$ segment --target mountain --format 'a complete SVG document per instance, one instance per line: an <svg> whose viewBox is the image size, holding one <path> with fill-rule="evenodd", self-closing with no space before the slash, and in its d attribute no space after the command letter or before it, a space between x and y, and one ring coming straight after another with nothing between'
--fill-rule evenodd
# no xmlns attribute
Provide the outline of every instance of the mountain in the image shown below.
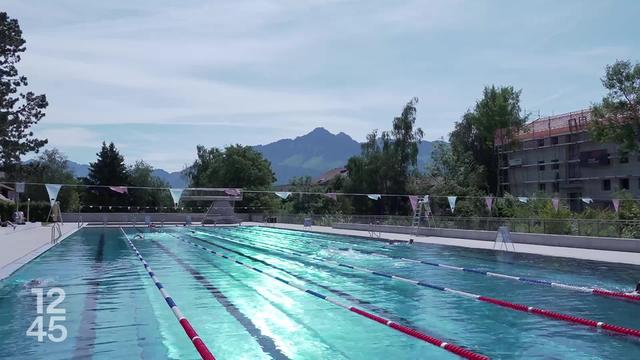
<svg viewBox="0 0 640 360"><path fill-rule="evenodd" d="M187 180L183 176L180 171L172 172L168 172L162 169L154 169L152 173L153 175L158 177L166 182L173 188L184 188L187 184ZM76 177L86 177L89 172L89 165L85 164L80 164L73 161L68 161L68 165L70 169Z"/></svg>
<svg viewBox="0 0 640 360"><path fill-rule="evenodd" d="M252 147L270 161L277 180L276 185L286 184L292 177L309 176L315 178L331 169L345 166L349 157L361 154L361 144L343 132L334 134L323 128L319 127L306 134L292 139L283 139L267 144ZM170 184L171 187L181 188L187 186L187 181L182 175L180 171L168 172L162 169L154 169L153 174ZM430 163L430 158L434 142L424 141L419 146L418 163L423 171L426 164ZM87 176L89 168L88 164L80 164L69 160L69 166L76 177L83 177Z"/></svg>
<svg viewBox="0 0 640 360"><path fill-rule="evenodd" d="M315 178L330 169L345 166L349 157L361 154L361 144L342 132L334 134L319 126L307 134L291 139L283 139L264 145L259 145L252 147L270 161L277 178L276 184L285 184L292 178L298 176L310 176ZM430 160L433 143L428 141L423 141L420 146L418 160L422 169Z"/></svg>

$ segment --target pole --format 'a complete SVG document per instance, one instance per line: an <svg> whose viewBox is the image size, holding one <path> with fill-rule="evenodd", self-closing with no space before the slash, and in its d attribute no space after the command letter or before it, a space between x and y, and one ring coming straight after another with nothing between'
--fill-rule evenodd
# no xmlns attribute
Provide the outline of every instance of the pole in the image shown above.
<svg viewBox="0 0 640 360"><path fill-rule="evenodd" d="M26 221L29 222L30 216L30 198L28 198L27 201L27 212Z"/></svg>

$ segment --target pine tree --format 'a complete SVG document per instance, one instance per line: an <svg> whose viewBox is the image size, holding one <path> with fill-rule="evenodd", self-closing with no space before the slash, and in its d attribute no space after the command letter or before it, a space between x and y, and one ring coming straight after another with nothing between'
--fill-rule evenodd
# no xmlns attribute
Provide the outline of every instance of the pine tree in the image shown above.
<svg viewBox="0 0 640 360"><path fill-rule="evenodd" d="M97 185L128 185L128 178L127 169L125 165L123 157L116 148L112 141L108 146L103 141L101 150L97 154L97 158L96 162L90 163L88 178L90 184Z"/></svg>
<svg viewBox="0 0 640 360"><path fill-rule="evenodd" d="M20 54L26 50L25 43L18 21L9 17L6 12L0 12L0 169L11 174L16 169L22 155L34 151L36 152L46 144L48 140L35 138L30 128L41 120L45 115L44 111L48 105L45 94L36 95L32 92L22 92L20 88L28 85L27 77L19 75L16 65L21 59Z"/></svg>

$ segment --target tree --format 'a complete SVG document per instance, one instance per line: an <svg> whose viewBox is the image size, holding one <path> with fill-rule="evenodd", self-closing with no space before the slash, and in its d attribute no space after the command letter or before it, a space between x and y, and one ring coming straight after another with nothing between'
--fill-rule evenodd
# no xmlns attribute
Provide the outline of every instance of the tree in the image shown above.
<svg viewBox="0 0 640 360"><path fill-rule="evenodd" d="M153 167L140 159L134 165L129 167L127 171L128 173L129 185L140 188L134 188L129 190L130 201L130 205L136 206L163 207L173 205L172 200L168 191L163 189L156 188L170 188L169 184L153 174ZM144 187L156 189L143 189Z"/></svg>
<svg viewBox="0 0 640 360"><path fill-rule="evenodd" d="M495 134L498 129L512 129L515 133L526 121L528 116L521 111L520 102L521 91L516 91L512 86L502 87L484 87L482 99L476 102L473 110L464 114L460 122L456 122L454 130L450 135L451 149L457 158L463 159L470 155L470 162L458 165L465 166L482 167L485 172L485 191L495 194L499 194L498 173L498 160L495 151Z"/></svg>
<svg viewBox="0 0 640 360"><path fill-rule="evenodd" d="M344 189L349 192L379 193L388 194L402 194L407 192L410 176L417 174L417 157L420 143L424 134L420 128L415 127L418 98L413 98L405 106L400 116L393 119L391 131L383 131L379 139L376 130L372 131L367 137L367 141L362 145L361 155L352 157L348 160L347 167L349 173L349 180ZM392 213L398 213L404 205L400 201L399 197L384 203L376 203L377 211L386 211ZM354 198L353 203L355 208L360 212L371 212L370 201L363 198Z"/></svg>
<svg viewBox="0 0 640 360"><path fill-rule="evenodd" d="M640 151L640 63L632 65L630 61L618 61L611 65L607 65L605 76L601 79L604 87L608 90L608 94L603 98L601 103L594 105L592 109L592 120L589 127L591 135L596 141L616 143L620 145L619 151L623 154Z"/></svg>
<svg viewBox="0 0 640 360"><path fill-rule="evenodd" d="M86 182L89 185L114 186L124 186L129 185L129 178L126 166L125 166L123 157L116 148L112 141L108 146L103 142L100 152L97 153L97 160L89 164L89 173ZM90 190L86 195L85 202L92 205L123 205L127 204L127 196L123 194L119 195L115 192L105 188L97 187Z"/></svg>
<svg viewBox="0 0 640 360"><path fill-rule="evenodd" d="M73 173L69 167L67 157L60 150L55 149L46 150L35 159L21 167L21 177L24 181L32 183L77 184L78 183ZM64 211L77 211L79 204L79 196L77 187L64 186L60 191L58 198ZM23 198L29 198L34 201L39 200L48 201L48 196L44 187L40 185L32 185L27 186Z"/></svg>
<svg viewBox="0 0 640 360"><path fill-rule="evenodd" d="M269 161L251 147L238 145L228 146L222 150L215 147L208 149L200 144L197 148L197 160L185 171L192 187L218 187L241 188L253 190L268 190L276 180ZM274 204L273 197L269 194L244 194L243 200L238 207L244 207L248 210L261 210L265 208L272 208Z"/></svg>
<svg viewBox="0 0 640 360"><path fill-rule="evenodd" d="M25 43L18 21L9 17L6 12L0 12L0 168L10 174L15 171L22 155L34 151L36 152L46 144L48 140L35 138L30 128L41 120L45 115L44 111L48 105L45 94L35 95L32 91L24 92L20 88L28 85L27 77L19 75L16 65L21 59L20 54L26 50Z"/></svg>

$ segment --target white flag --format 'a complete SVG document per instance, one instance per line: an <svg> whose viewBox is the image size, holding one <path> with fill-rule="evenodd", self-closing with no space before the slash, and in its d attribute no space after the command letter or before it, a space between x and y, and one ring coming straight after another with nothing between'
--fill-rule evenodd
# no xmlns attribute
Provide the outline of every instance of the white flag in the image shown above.
<svg viewBox="0 0 640 360"><path fill-rule="evenodd" d="M518 197L518 200L523 203L527 203L529 199L528 197Z"/></svg>
<svg viewBox="0 0 640 360"><path fill-rule="evenodd" d="M63 185L57 184L45 184L46 189L49 196L49 198L51 206L56 202L58 194L62 186Z"/></svg>
<svg viewBox="0 0 640 360"><path fill-rule="evenodd" d="M179 202L181 197L184 190L183 188L177 188L173 189L169 189L171 196L175 205L176 206L177 206Z"/></svg>
<svg viewBox="0 0 640 360"><path fill-rule="evenodd" d="M452 213L453 213L455 209L457 196L447 196L450 207Z"/></svg>
<svg viewBox="0 0 640 360"><path fill-rule="evenodd" d="M381 197L381 195L377 194L368 194L367 197L373 200L379 200Z"/></svg>
<svg viewBox="0 0 640 360"><path fill-rule="evenodd" d="M276 195L282 199L286 199L292 194L289 192L275 192L275 196Z"/></svg>

